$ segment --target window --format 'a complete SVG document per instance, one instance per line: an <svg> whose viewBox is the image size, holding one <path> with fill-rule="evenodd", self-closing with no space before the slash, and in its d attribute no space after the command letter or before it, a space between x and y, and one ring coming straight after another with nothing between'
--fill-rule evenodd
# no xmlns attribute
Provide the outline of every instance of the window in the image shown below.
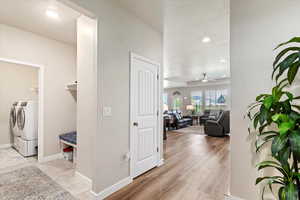
<svg viewBox="0 0 300 200"><path fill-rule="evenodd" d="M180 97L174 97L173 102L173 110L180 110L182 105L182 101Z"/></svg>
<svg viewBox="0 0 300 200"><path fill-rule="evenodd" d="M168 105L168 95L169 94L165 93L163 95L163 103L164 111L168 111L169 110Z"/></svg>
<svg viewBox="0 0 300 200"><path fill-rule="evenodd" d="M197 114L201 112L201 108L203 105L203 92L201 91L194 91L196 92L192 92L191 95L191 103L194 107L195 110L193 111Z"/></svg>
<svg viewBox="0 0 300 200"><path fill-rule="evenodd" d="M206 107L210 108L214 108L219 107L226 106L227 90L228 89L223 89L225 90L209 90L205 91L205 103Z"/></svg>
<svg viewBox="0 0 300 200"><path fill-rule="evenodd" d="M163 95L163 103L164 105L168 105L168 95L169 94L165 93Z"/></svg>

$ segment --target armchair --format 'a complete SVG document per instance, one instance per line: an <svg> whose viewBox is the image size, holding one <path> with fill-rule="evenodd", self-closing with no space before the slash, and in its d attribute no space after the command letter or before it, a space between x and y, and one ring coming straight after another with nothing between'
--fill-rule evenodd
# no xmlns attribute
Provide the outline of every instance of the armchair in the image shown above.
<svg viewBox="0 0 300 200"><path fill-rule="evenodd" d="M226 135L229 134L230 130L230 112L228 111L223 111L219 116L217 120L207 120L205 123L204 130L206 135L211 136L217 137L221 137Z"/></svg>

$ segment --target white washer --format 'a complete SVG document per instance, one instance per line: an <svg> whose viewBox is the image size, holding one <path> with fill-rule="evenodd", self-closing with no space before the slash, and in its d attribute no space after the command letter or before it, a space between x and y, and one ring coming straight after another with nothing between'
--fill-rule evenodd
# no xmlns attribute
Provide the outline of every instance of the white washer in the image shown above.
<svg viewBox="0 0 300 200"><path fill-rule="evenodd" d="M14 138L14 146L22 155L26 157L28 156L32 156L37 154L38 138L38 106L37 102L33 101L20 101L17 106L16 109L16 122L18 130L16 135L20 135Z"/></svg>
<svg viewBox="0 0 300 200"><path fill-rule="evenodd" d="M12 105L10 112L10 116L9 123L11 132L13 136L21 136L19 135L18 134L18 130L16 120L16 108L18 104L18 102L14 102Z"/></svg>

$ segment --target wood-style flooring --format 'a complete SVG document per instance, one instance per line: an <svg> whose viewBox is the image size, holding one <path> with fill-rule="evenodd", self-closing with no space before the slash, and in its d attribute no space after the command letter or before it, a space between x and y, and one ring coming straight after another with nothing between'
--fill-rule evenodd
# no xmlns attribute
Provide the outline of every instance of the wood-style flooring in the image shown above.
<svg viewBox="0 0 300 200"><path fill-rule="evenodd" d="M108 197L107 200L224 200L224 194L227 194L229 189L230 166L229 157L229 147L230 137L220 138L215 138L206 136L199 134L192 134L184 133L179 131L172 131L168 132L168 139L164 144L164 152L165 164L146 173L137 178L128 186Z"/></svg>

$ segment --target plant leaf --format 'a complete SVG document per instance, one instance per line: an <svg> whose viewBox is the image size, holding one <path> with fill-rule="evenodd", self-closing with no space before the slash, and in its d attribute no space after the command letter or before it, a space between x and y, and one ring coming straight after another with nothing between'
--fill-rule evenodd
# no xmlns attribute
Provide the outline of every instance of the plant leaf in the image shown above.
<svg viewBox="0 0 300 200"><path fill-rule="evenodd" d="M267 176L265 177L258 177L256 180L256 184L255 182L256 185L263 181L264 180L278 180L282 178L281 176Z"/></svg>
<svg viewBox="0 0 300 200"><path fill-rule="evenodd" d="M268 112L265 107L266 106L261 106L259 118L259 121L261 126L265 124L264 123L268 118Z"/></svg>
<svg viewBox="0 0 300 200"><path fill-rule="evenodd" d="M292 43L300 43L300 37L295 37L286 42L280 44L273 50L275 50L281 47L282 46Z"/></svg>
<svg viewBox="0 0 300 200"><path fill-rule="evenodd" d="M294 131L290 134L289 139L291 145L291 149L293 153L298 157L296 158L300 158L300 132L298 131Z"/></svg>
<svg viewBox="0 0 300 200"><path fill-rule="evenodd" d="M259 171L266 168L274 168L278 170L280 172L285 176L288 176L287 172L281 167L280 163L279 163L272 161L266 161L262 162L257 165L258 171ZM282 184L284 183L280 181L281 185Z"/></svg>
<svg viewBox="0 0 300 200"><path fill-rule="evenodd" d="M282 167L285 173L282 173L288 178L289 176L290 168L288 160L289 160L291 154L291 150L290 147L287 147L282 150L278 152L278 156L276 157L279 162L281 163L281 167Z"/></svg>
<svg viewBox="0 0 300 200"><path fill-rule="evenodd" d="M269 96L269 94L262 94L256 97L256 101L260 101L263 97Z"/></svg>
<svg viewBox="0 0 300 200"><path fill-rule="evenodd" d="M273 157L276 157L277 153L284 149L286 145L288 140L287 137L286 138L284 134L283 136L279 136L275 137L272 143L271 150Z"/></svg>
<svg viewBox="0 0 300 200"><path fill-rule="evenodd" d="M257 129L258 124L260 117L260 115L256 115L254 119L253 125L254 123L254 128Z"/></svg>
<svg viewBox="0 0 300 200"><path fill-rule="evenodd" d="M273 64L274 67L284 55L290 51L300 51L300 47L289 47L283 50L277 55Z"/></svg>
<svg viewBox="0 0 300 200"><path fill-rule="evenodd" d="M275 74L278 69L279 69L279 71L276 77L276 81L278 81L279 77L289 68L293 65L299 64L297 63L299 62L295 62L299 57L299 53L294 53L288 56L275 67L272 74L272 79L273 79Z"/></svg>
<svg viewBox="0 0 300 200"><path fill-rule="evenodd" d="M273 103L273 96L269 96L265 98L263 102L264 106L268 109L270 109Z"/></svg>
<svg viewBox="0 0 300 200"><path fill-rule="evenodd" d="M274 135L273 134L279 135L279 133L275 131L265 131L267 132L262 132L257 136L262 136L270 134Z"/></svg>
<svg viewBox="0 0 300 200"><path fill-rule="evenodd" d="M300 112L300 106L298 105L290 105L293 107L299 110Z"/></svg>
<svg viewBox="0 0 300 200"><path fill-rule="evenodd" d="M294 97L294 100L299 100L300 98L300 96L296 96L298 97Z"/></svg>
<svg viewBox="0 0 300 200"><path fill-rule="evenodd" d="M291 129L294 127L294 123L291 121L287 122L284 122L280 124L278 128L279 128L279 133L282 135L286 133Z"/></svg>
<svg viewBox="0 0 300 200"><path fill-rule="evenodd" d="M300 68L300 64L298 61L297 64L292 65L289 69L288 72L288 78L289 84L292 84L298 72L299 66Z"/></svg>

